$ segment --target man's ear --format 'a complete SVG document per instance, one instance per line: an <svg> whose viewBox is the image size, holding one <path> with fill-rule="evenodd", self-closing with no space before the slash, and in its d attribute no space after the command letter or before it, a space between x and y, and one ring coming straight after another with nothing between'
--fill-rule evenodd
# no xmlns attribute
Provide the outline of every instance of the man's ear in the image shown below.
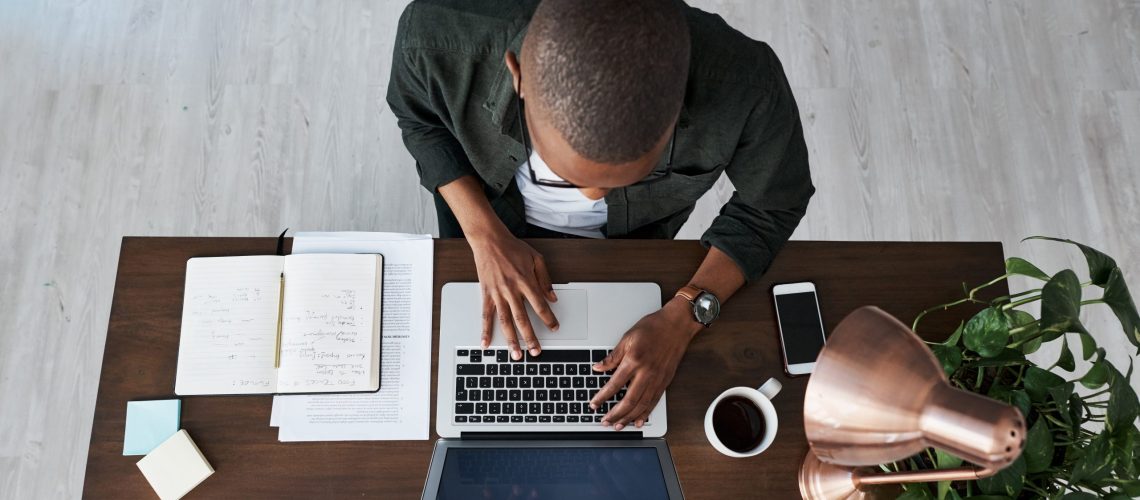
<svg viewBox="0 0 1140 500"><path fill-rule="evenodd" d="M522 98L522 90L520 89L521 71L516 54L509 50L507 50L504 55L504 60L506 65L512 76L512 84L514 88Z"/></svg>

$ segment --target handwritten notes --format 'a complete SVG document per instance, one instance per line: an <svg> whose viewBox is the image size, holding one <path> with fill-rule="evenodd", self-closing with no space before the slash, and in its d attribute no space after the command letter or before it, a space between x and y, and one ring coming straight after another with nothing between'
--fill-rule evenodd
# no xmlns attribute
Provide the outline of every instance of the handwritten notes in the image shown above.
<svg viewBox="0 0 1140 500"><path fill-rule="evenodd" d="M188 264L175 392L180 395L211 394L255 394L276 392L276 371L274 364L281 274L285 258L277 256L250 256L209 259L190 259Z"/></svg>
<svg viewBox="0 0 1140 500"><path fill-rule="evenodd" d="M372 391L379 387L380 303L382 257L374 254L329 255L313 254L305 255L198 258L188 261L181 337L175 393L182 395L213 394L249 394ZM278 321L280 325L280 368L273 366L278 348Z"/></svg>
<svg viewBox="0 0 1140 500"><path fill-rule="evenodd" d="M379 374L375 368L374 347L380 343L377 326L380 316L380 304L377 300L379 268L376 255L362 254L327 255L291 255L285 262L286 286L281 354L281 369L278 380L281 392L320 392L335 388L340 391L361 391L376 387Z"/></svg>

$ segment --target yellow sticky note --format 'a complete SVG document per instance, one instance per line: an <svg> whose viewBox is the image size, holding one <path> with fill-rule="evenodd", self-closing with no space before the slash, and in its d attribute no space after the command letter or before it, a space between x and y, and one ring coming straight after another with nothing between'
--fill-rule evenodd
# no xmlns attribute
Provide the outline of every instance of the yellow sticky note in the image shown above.
<svg viewBox="0 0 1140 500"><path fill-rule="evenodd" d="M158 495L163 500L176 500L181 498L213 473L213 469L185 430L180 430L153 450L136 464Z"/></svg>

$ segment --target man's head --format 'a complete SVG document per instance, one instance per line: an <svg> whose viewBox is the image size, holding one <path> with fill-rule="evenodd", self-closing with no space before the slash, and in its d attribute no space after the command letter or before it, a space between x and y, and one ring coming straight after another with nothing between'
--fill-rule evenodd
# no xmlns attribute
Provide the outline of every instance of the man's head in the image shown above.
<svg viewBox="0 0 1140 500"><path fill-rule="evenodd" d="M518 59L509 51L505 58L517 85L521 76L526 118L533 145L555 173L574 184L587 187L612 188L637 183L654 169L667 145L683 101L689 63L690 43L687 25L676 0L543 0L534 13Z"/></svg>

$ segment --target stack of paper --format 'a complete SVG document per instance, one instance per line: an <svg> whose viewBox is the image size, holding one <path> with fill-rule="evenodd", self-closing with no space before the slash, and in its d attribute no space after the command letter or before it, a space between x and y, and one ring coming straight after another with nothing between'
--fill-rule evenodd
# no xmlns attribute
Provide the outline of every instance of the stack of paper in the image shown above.
<svg viewBox="0 0 1140 500"><path fill-rule="evenodd" d="M185 430L180 430L153 450L136 464L158 495L163 500L178 500L215 472Z"/></svg>
<svg viewBox="0 0 1140 500"><path fill-rule="evenodd" d="M429 439L430 403L433 266L433 241L431 235L353 232L311 233L296 233L293 242L293 253L378 253L384 255L383 288L381 387L377 394L274 396L270 425L279 427L279 441L408 440Z"/></svg>
<svg viewBox="0 0 1140 500"><path fill-rule="evenodd" d="M180 426L180 400L176 399L169 400L129 401L127 405L126 424L124 435L124 444L123 455L144 455L150 452L177 432Z"/></svg>

